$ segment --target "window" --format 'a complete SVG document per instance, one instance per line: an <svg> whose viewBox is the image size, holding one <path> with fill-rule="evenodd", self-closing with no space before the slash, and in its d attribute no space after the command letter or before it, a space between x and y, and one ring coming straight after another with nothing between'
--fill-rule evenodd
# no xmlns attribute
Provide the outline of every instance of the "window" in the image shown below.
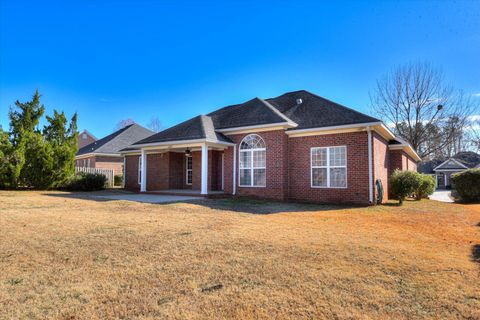
<svg viewBox="0 0 480 320"><path fill-rule="evenodd" d="M241 186L266 187L266 149L265 144L262 138L254 133L245 137L240 144L239 157L239 185Z"/></svg>
<svg viewBox="0 0 480 320"><path fill-rule="evenodd" d="M347 188L347 176L346 153L346 146L340 146L338 147L320 147L311 149L311 187L326 188Z"/></svg>
<svg viewBox="0 0 480 320"><path fill-rule="evenodd" d="M87 159L87 167L90 167L90 159Z"/></svg>
<svg viewBox="0 0 480 320"><path fill-rule="evenodd" d="M82 134L82 139L85 139L83 140L87 139L87 134L85 133Z"/></svg>
<svg viewBox="0 0 480 320"><path fill-rule="evenodd" d="M187 185L191 185L192 183L192 156L188 156L187 154L186 159L186 183Z"/></svg>
<svg viewBox="0 0 480 320"><path fill-rule="evenodd" d="M142 168L142 163L141 163L142 158L141 155L138 159L138 182L139 186L141 184Z"/></svg>

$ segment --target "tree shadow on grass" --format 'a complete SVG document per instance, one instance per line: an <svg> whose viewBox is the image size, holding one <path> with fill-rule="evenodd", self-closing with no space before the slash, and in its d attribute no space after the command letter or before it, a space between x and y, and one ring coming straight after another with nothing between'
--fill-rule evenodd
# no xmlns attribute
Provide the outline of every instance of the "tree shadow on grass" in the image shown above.
<svg viewBox="0 0 480 320"><path fill-rule="evenodd" d="M165 197L165 195L142 195L121 190L117 191L106 190L97 192L72 192L50 193L44 193L45 196L87 200L99 202L106 202L122 200L143 203L150 203L155 205L162 206L178 203L189 203L209 208L215 210L221 210L252 214L271 214L293 212L312 212L336 210L344 210L356 208L359 206L347 205L313 204L309 203L285 202L262 200L241 197L227 198L219 198L205 199L201 198L195 199L181 199L158 203L154 197ZM109 196L114 196L114 198L109 198ZM151 201L147 198L151 196Z"/></svg>
<svg viewBox="0 0 480 320"><path fill-rule="evenodd" d="M472 260L475 262L480 263L480 244L479 244L472 246Z"/></svg>
<svg viewBox="0 0 480 320"><path fill-rule="evenodd" d="M274 214L281 213L304 212L316 212L320 211L343 210L358 208L360 206L346 205L314 204L310 203L292 202L284 202L264 200L260 200L241 197L243 198L232 198L210 199L192 201L190 202L216 210L222 210L253 214Z"/></svg>

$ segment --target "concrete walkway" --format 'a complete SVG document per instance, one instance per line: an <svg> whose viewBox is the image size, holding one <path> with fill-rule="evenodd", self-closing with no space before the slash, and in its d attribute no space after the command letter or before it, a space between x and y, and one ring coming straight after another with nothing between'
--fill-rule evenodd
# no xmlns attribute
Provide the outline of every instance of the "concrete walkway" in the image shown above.
<svg viewBox="0 0 480 320"><path fill-rule="evenodd" d="M454 202L451 196L451 191L447 190L436 190L430 197L429 195L429 199L442 202Z"/></svg>
<svg viewBox="0 0 480 320"><path fill-rule="evenodd" d="M188 196L165 195L149 194L124 193L123 193L118 193L114 194L96 195L91 196L94 198L114 200L122 200L138 202L147 203L159 203L178 202L203 199L202 197Z"/></svg>

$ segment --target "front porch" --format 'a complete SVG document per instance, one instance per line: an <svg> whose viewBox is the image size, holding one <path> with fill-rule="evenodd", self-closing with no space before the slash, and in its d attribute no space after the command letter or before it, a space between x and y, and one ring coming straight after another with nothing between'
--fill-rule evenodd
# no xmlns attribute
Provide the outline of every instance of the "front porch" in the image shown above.
<svg viewBox="0 0 480 320"><path fill-rule="evenodd" d="M191 143L187 144L177 145L172 144L163 146L147 147L141 149L135 154L126 155L129 170L127 174L126 189L139 189L140 192L160 194L197 196L220 195L224 193L225 183L225 156L224 152L229 146L214 143Z"/></svg>

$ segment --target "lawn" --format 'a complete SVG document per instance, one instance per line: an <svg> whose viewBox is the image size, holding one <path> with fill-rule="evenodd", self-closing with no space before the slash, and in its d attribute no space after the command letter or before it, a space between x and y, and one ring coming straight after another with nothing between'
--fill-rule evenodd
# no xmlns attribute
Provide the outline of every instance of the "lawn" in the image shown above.
<svg viewBox="0 0 480 320"><path fill-rule="evenodd" d="M366 208L356 208L260 202L241 200L208 200L189 203L155 205L122 201L97 201L75 197L59 192L0 192L0 319L97 319L120 318L127 319L184 318L205 319L232 318L251 319L255 318L356 319L388 318L403 319L426 318L459 318L480 319L480 205L462 205L427 201L407 201L403 207L389 205Z"/></svg>

